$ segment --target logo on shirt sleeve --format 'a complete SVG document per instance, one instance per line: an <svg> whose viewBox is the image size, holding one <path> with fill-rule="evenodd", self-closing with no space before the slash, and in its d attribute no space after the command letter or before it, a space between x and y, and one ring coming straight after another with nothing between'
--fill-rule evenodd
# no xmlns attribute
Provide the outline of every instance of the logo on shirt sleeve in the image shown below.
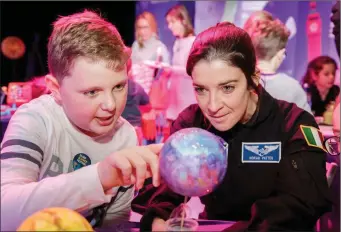
<svg viewBox="0 0 341 232"><path fill-rule="evenodd" d="M242 143L242 163L279 163L281 159L281 142L263 142L259 143Z"/></svg>
<svg viewBox="0 0 341 232"><path fill-rule="evenodd" d="M314 127L302 125L300 125L301 131L308 145L308 146L320 148L325 151L326 151L323 144L324 138L322 132L318 129Z"/></svg>

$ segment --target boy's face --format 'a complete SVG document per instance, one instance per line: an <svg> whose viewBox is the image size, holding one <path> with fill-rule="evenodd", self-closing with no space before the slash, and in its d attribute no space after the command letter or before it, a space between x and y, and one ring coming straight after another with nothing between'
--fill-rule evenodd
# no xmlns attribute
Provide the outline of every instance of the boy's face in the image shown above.
<svg viewBox="0 0 341 232"><path fill-rule="evenodd" d="M125 107L127 96L127 78L126 67L121 71L116 71L107 67L106 68L107 62L102 61L96 62L90 62L83 58L80 58L76 60L69 76L65 77L62 81L59 90L60 101L66 114L71 122L84 133L90 136L98 136L106 134L112 130L117 120L120 116Z"/></svg>

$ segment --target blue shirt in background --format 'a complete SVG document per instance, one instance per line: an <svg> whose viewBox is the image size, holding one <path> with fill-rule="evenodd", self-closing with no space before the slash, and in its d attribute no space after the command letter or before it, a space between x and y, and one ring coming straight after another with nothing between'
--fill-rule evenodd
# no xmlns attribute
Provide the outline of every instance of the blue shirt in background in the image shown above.
<svg viewBox="0 0 341 232"><path fill-rule="evenodd" d="M128 82L128 91L127 102L124 110L122 114L123 119L124 118L134 126L141 126L141 113L139 107L141 105L145 105L149 104L149 97L148 95L140 85L131 79L129 79Z"/></svg>

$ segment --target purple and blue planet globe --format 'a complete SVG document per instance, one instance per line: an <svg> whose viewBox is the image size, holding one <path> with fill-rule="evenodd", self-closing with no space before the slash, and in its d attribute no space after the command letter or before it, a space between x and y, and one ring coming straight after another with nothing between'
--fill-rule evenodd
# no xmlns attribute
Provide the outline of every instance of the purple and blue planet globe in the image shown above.
<svg viewBox="0 0 341 232"><path fill-rule="evenodd" d="M205 130L198 128L187 128L178 131L170 136L165 143L160 153L160 172L161 176L170 189L176 193L185 196L193 197L197 196L198 197L206 195L210 193L223 181L227 168L227 156L228 152L227 143L221 138Z"/></svg>

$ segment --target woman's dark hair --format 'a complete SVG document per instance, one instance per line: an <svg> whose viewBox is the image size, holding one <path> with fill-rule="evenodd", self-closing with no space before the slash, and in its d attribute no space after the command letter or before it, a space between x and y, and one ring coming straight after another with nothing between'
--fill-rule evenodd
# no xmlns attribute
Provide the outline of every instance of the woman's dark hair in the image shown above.
<svg viewBox="0 0 341 232"><path fill-rule="evenodd" d="M186 70L188 75L191 76L194 67L200 60L204 60L208 62L211 62L215 60L220 60L224 61L229 65L239 68L244 74L247 80L248 87L257 91L257 87L252 78L256 75L258 75L256 71L256 60L255 51L251 39L247 33L242 29L229 22L222 22L224 23L219 23L215 26L209 28L198 35L193 44L188 58Z"/></svg>
<svg viewBox="0 0 341 232"><path fill-rule="evenodd" d="M332 58L328 56L318 56L309 62L306 73L305 74L302 80L302 85L306 84L310 85L314 84L314 81L312 75L313 73L317 75L322 70L324 65L327 64L332 64L336 67L334 68L337 69L337 65L336 61Z"/></svg>

